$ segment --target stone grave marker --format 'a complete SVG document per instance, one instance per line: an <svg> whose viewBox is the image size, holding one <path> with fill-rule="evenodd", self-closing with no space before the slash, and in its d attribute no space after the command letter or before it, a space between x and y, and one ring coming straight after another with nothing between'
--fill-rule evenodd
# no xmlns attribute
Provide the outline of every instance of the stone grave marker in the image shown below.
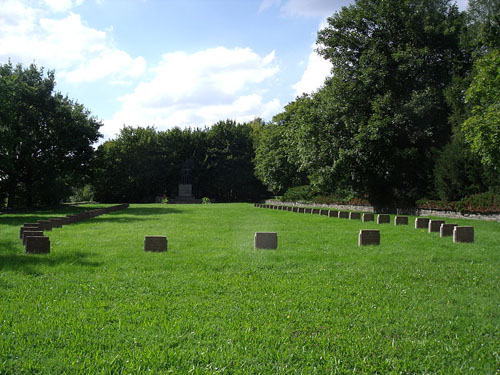
<svg viewBox="0 0 500 375"><path fill-rule="evenodd" d="M144 251L157 252L162 252L167 251L167 237L165 236L145 236L144 245Z"/></svg>
<svg viewBox="0 0 500 375"><path fill-rule="evenodd" d="M254 248L257 249L277 249L278 244L278 240L277 233L275 232L255 232L254 239Z"/></svg>
<svg viewBox="0 0 500 375"><path fill-rule="evenodd" d="M364 213L362 217L362 221L365 222L375 221L374 220L374 214L372 213Z"/></svg>
<svg viewBox="0 0 500 375"><path fill-rule="evenodd" d="M26 253L39 254L46 253L50 253L50 242L49 237L26 237L26 244L25 242L26 249Z"/></svg>
<svg viewBox="0 0 500 375"><path fill-rule="evenodd" d="M390 223L390 215L386 214L379 214L377 217L377 224L383 224Z"/></svg>
<svg viewBox="0 0 500 375"><path fill-rule="evenodd" d="M416 218L415 221L415 229L426 228L424 229L428 228L429 220L428 218Z"/></svg>
<svg viewBox="0 0 500 375"><path fill-rule="evenodd" d="M469 243L473 243L474 241L474 227L470 226L456 226L453 231L453 242L455 243L462 242Z"/></svg>
<svg viewBox="0 0 500 375"><path fill-rule="evenodd" d="M328 216L329 214L329 210L325 209L321 209L323 210L320 210L320 215L324 216Z"/></svg>
<svg viewBox="0 0 500 375"><path fill-rule="evenodd" d="M312 209L312 212L310 213L314 214L318 214L319 216L320 212L320 209Z"/></svg>
<svg viewBox="0 0 500 375"><path fill-rule="evenodd" d="M331 210L328 212L328 216L331 218L338 218L338 216L339 212L335 210Z"/></svg>
<svg viewBox="0 0 500 375"><path fill-rule="evenodd" d="M49 220L39 220L38 222L43 231L51 231L52 227L52 222Z"/></svg>
<svg viewBox="0 0 500 375"><path fill-rule="evenodd" d="M338 218L344 219L348 219L349 217L349 212L341 211L339 211L338 214Z"/></svg>
<svg viewBox="0 0 500 375"><path fill-rule="evenodd" d="M440 226L446 222L443 220L429 220L428 229L428 233L436 232L440 232Z"/></svg>
<svg viewBox="0 0 500 375"><path fill-rule="evenodd" d="M440 237L442 237L453 236L453 232L455 227L459 225L455 224L451 224L445 223L440 226Z"/></svg>
<svg viewBox="0 0 500 375"><path fill-rule="evenodd" d="M22 241L24 246L26 243L26 238L29 237L43 237L44 235L42 231L34 231L30 230L28 231L24 231Z"/></svg>
<svg viewBox="0 0 500 375"><path fill-rule="evenodd" d="M394 221L394 225L408 225L409 221L409 218L406 216L395 216Z"/></svg>
<svg viewBox="0 0 500 375"><path fill-rule="evenodd" d="M373 245L380 245L380 231L378 230L371 230L361 229L358 238L358 246Z"/></svg>
<svg viewBox="0 0 500 375"><path fill-rule="evenodd" d="M312 209L308 208L305 208L304 211L304 213L309 214L313 213L312 212Z"/></svg>
<svg viewBox="0 0 500 375"><path fill-rule="evenodd" d="M352 220L360 220L361 218L361 213L357 212L350 212L349 215L349 219Z"/></svg>
<svg viewBox="0 0 500 375"><path fill-rule="evenodd" d="M22 239L24 231L29 230L42 230L41 225L37 223L25 223L20 229L20 237L18 238Z"/></svg>

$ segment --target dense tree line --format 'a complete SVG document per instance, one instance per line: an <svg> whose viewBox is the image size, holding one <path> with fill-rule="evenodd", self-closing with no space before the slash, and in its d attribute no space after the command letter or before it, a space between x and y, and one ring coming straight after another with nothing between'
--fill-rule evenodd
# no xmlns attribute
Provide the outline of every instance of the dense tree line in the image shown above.
<svg viewBox="0 0 500 375"><path fill-rule="evenodd" d="M333 64L332 74L315 94L298 96L268 123L259 120L241 124L231 120L221 121L208 128L157 130L152 127L124 127L116 138L106 141L96 149L92 146L99 138L100 123L81 105L54 91L54 73L32 66L25 68L8 63L0 67L0 200L8 199L9 205L30 206L56 203L77 191L79 196L110 202L151 202L158 195L176 196L184 163L190 164L195 195L223 201L249 201L293 191L296 196L310 197L315 194L341 198L363 198L379 206L412 205L420 198L455 200L477 193L500 190L500 3L496 0L470 0L468 11L460 12L452 0L356 0L353 4L332 15L326 27L318 33L318 52Z"/></svg>
<svg viewBox="0 0 500 375"><path fill-rule="evenodd" d="M255 176L253 171L254 145L254 134L262 125L258 122L240 124L230 120L218 122L208 129L183 129L175 128L165 131L158 131L152 127L142 128L124 127L117 138L106 142L98 148L95 162L94 181L95 198L102 201L152 202L158 196L176 197L181 177L181 168L186 161L190 163L194 194L198 197L206 197L220 201L249 201L265 197L267 193L263 185Z"/></svg>
<svg viewBox="0 0 500 375"><path fill-rule="evenodd" d="M318 52L333 64L332 75L316 93L299 97L291 103L267 125L256 149L256 174L274 194L282 194L288 189L301 184L310 185L314 192L341 197L365 197L375 205L413 205L418 198L429 197L453 200L469 194L498 189L500 166L499 122L500 116L499 24L500 6L495 0L471 0L468 12L459 12L453 2L446 0L357 0L353 5L345 7L328 19L328 26L318 33Z"/></svg>

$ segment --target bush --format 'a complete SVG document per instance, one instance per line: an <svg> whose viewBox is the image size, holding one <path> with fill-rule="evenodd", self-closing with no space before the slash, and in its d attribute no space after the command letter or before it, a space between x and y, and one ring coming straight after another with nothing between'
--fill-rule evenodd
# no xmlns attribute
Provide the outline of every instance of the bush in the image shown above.
<svg viewBox="0 0 500 375"><path fill-rule="evenodd" d="M489 192L487 193L475 194L458 201L453 202L422 199L416 202L418 208L425 209L445 210L459 212L482 213L500 213L500 195Z"/></svg>
<svg viewBox="0 0 500 375"><path fill-rule="evenodd" d="M202 204L210 204L211 202L210 198L206 197L203 197L202 200Z"/></svg>
<svg viewBox="0 0 500 375"><path fill-rule="evenodd" d="M313 199L314 193L312 189L309 185L304 185L300 186L294 187L288 189L283 196L283 201L295 202L302 201L310 201Z"/></svg>

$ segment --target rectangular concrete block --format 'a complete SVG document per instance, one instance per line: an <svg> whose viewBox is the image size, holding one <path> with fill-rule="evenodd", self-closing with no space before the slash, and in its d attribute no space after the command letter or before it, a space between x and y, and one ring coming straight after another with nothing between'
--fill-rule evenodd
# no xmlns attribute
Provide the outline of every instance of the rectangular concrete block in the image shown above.
<svg viewBox="0 0 500 375"><path fill-rule="evenodd" d="M59 218L52 218L48 220L50 220L52 224L52 228L61 228L63 224L61 219Z"/></svg>
<svg viewBox="0 0 500 375"><path fill-rule="evenodd" d="M446 222L443 220L429 220L428 228L428 232L430 233L435 232L440 232L440 226Z"/></svg>
<svg viewBox="0 0 500 375"><path fill-rule="evenodd" d="M43 231L51 231L52 229L52 222L49 220L39 220L38 222Z"/></svg>
<svg viewBox="0 0 500 375"><path fill-rule="evenodd" d="M328 216L329 214L329 210L325 209L321 209L323 210L320 210L320 215L324 216Z"/></svg>
<svg viewBox="0 0 500 375"><path fill-rule="evenodd" d="M162 252L167 251L167 237L163 236L145 236L144 245L144 251L158 252Z"/></svg>
<svg viewBox="0 0 500 375"><path fill-rule="evenodd" d="M305 208L304 211L305 214L311 214L312 213L312 209L308 208Z"/></svg>
<svg viewBox="0 0 500 375"><path fill-rule="evenodd" d="M380 245L380 231L378 230L360 230L360 232L358 238L358 246L371 245Z"/></svg>
<svg viewBox="0 0 500 375"><path fill-rule="evenodd" d="M338 214L338 218L344 219L348 219L349 217L349 212L341 211L339 211Z"/></svg>
<svg viewBox="0 0 500 375"><path fill-rule="evenodd" d="M26 249L26 253L36 254L49 253L50 253L50 242L49 237L26 237L26 244L25 242Z"/></svg>
<svg viewBox="0 0 500 375"><path fill-rule="evenodd" d="M408 225L409 221L409 218L406 216L395 216L394 221L394 225Z"/></svg>
<svg viewBox="0 0 500 375"><path fill-rule="evenodd" d="M455 227L459 225L455 224L451 224L445 223L440 226L440 237L443 237L452 236Z"/></svg>
<svg viewBox="0 0 500 375"><path fill-rule="evenodd" d="M254 248L257 249L277 249L278 244L278 240L277 233L275 232L255 232L254 239Z"/></svg>
<svg viewBox="0 0 500 375"><path fill-rule="evenodd" d="M321 210L319 209L312 209L312 212L310 213L319 215Z"/></svg>
<svg viewBox="0 0 500 375"><path fill-rule="evenodd" d="M362 221L365 222L369 222L374 221L374 214L370 213L364 213L362 217Z"/></svg>
<svg viewBox="0 0 500 375"><path fill-rule="evenodd" d="M470 226L456 226L453 231L453 242L455 243L462 242L469 243L473 243L474 241L474 227Z"/></svg>
<svg viewBox="0 0 500 375"><path fill-rule="evenodd" d="M338 218L338 216L339 212L335 210L331 210L328 212L328 216L331 218Z"/></svg>
<svg viewBox="0 0 500 375"><path fill-rule="evenodd" d="M379 214L377 217L377 224L383 224L390 223L390 215L386 214Z"/></svg>
<svg viewBox="0 0 500 375"><path fill-rule="evenodd" d="M428 218L416 218L415 221L415 229L425 228L426 229L428 228L429 220Z"/></svg>
<svg viewBox="0 0 500 375"><path fill-rule="evenodd" d="M42 231L33 231L29 230L31 231L24 231L22 241L24 246L26 243L26 238L29 237L43 237L44 235Z"/></svg>
<svg viewBox="0 0 500 375"><path fill-rule="evenodd" d="M298 213L299 208L297 207L292 207L292 212Z"/></svg>
<svg viewBox="0 0 500 375"><path fill-rule="evenodd" d="M349 219L352 220L360 220L361 218L361 213L357 212L350 212L349 215Z"/></svg>
<svg viewBox="0 0 500 375"><path fill-rule="evenodd" d="M305 209L300 207L299 207L297 212L300 213L304 213Z"/></svg>
<svg viewBox="0 0 500 375"><path fill-rule="evenodd" d="M18 238L22 239L24 231L29 230L41 230L41 225L37 223L25 223L20 229L20 237Z"/></svg>

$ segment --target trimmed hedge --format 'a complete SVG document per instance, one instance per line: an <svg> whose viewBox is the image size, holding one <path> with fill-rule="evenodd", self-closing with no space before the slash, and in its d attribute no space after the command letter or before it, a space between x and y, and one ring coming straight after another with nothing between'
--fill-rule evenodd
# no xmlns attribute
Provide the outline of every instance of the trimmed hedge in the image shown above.
<svg viewBox="0 0 500 375"><path fill-rule="evenodd" d="M500 195L493 193L482 193L469 196L459 201L452 202L436 200L422 199L416 202L419 209L430 209L473 213L500 213Z"/></svg>

